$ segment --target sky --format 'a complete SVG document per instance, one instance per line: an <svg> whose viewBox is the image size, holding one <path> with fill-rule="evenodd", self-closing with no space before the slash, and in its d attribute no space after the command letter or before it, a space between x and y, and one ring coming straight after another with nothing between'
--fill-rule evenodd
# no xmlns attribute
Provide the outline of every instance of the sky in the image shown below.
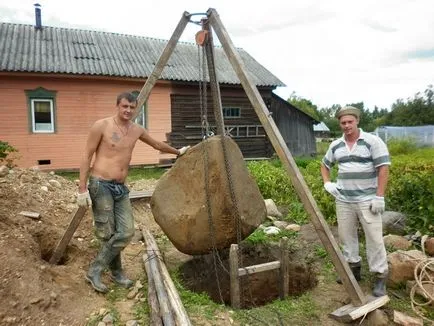
<svg viewBox="0 0 434 326"><path fill-rule="evenodd" d="M42 23L47 26L77 28L151 37L169 40L184 11L191 13L205 13L210 8L215 8L234 45L245 50L287 86L276 88L275 93L285 99L293 95L307 99L320 108L338 104L342 105L364 101L365 108L372 109L376 106L389 109L398 99L407 100L434 83L434 0L272 0L260 1L232 0L159 0L125 0L117 2L94 0L76 0L72 1L56 0L0 0L0 22L34 24L34 2L42 5ZM180 40L194 43L194 35L201 27L189 23ZM195 21L202 16L194 16Z"/></svg>

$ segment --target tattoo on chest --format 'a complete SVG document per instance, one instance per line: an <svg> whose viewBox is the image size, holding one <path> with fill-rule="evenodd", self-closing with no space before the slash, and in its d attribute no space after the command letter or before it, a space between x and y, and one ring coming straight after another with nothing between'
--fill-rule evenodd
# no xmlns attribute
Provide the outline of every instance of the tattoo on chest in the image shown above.
<svg viewBox="0 0 434 326"><path fill-rule="evenodd" d="M113 142L119 142L121 139L121 137L115 132L114 131L111 138Z"/></svg>

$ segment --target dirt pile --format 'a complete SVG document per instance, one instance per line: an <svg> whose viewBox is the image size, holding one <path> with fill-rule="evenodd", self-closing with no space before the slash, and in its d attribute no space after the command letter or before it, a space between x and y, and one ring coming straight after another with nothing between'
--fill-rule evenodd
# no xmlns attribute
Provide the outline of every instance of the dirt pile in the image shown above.
<svg viewBox="0 0 434 326"><path fill-rule="evenodd" d="M59 265L53 266L48 263L56 244L63 235L71 219L71 214L76 208L75 194L77 187L73 182L52 173L47 173L36 170L15 168L0 178L0 293L2 303L0 307L0 325L84 325L88 316L105 305L105 298L92 290L85 282L83 276L97 250L93 234L91 214L87 212L70 243L64 257ZM131 185L133 189L144 190L153 184L138 182ZM39 213L40 218L33 218L22 215L22 211Z"/></svg>
<svg viewBox="0 0 434 326"><path fill-rule="evenodd" d="M98 296L88 289L83 281L83 273L94 251L89 245L92 240L92 224L88 215L84 218L70 244L63 265L52 266L46 261L51 257L52 251L68 225L71 213L75 207L75 197L76 187L74 183L56 175L35 170L13 169L10 173L0 179L0 294L2 301L0 308L0 325L76 325L83 324L83 310L91 311L99 305ZM39 213L40 217L36 219L20 215L23 211Z"/></svg>

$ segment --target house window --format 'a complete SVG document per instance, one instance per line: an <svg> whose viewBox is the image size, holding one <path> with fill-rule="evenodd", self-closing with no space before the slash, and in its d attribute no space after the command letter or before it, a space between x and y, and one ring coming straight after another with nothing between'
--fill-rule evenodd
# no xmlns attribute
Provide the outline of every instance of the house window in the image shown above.
<svg viewBox="0 0 434 326"><path fill-rule="evenodd" d="M32 123L32 131L35 133L50 133L54 132L53 111L53 101L49 99L31 99Z"/></svg>
<svg viewBox="0 0 434 326"><path fill-rule="evenodd" d="M147 103L144 103L139 110L139 112L137 116L134 121L136 123L144 127L144 128L148 128L147 106ZM137 97L139 94L139 92L138 91L134 91L131 93Z"/></svg>
<svg viewBox="0 0 434 326"><path fill-rule="evenodd" d="M30 128L29 128L32 133L55 133L55 116L56 102L55 104L56 92L54 91L49 91L43 88L39 88L34 90L25 90L27 96L29 109L29 122Z"/></svg>
<svg viewBox="0 0 434 326"><path fill-rule="evenodd" d="M223 117L226 118L239 118L241 117L240 110L241 112L240 108L234 107L223 107Z"/></svg>

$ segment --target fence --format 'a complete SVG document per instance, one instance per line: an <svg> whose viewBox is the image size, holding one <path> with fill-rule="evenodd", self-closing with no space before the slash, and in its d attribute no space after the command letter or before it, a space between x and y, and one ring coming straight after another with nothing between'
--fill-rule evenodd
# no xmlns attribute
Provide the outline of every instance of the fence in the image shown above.
<svg viewBox="0 0 434 326"><path fill-rule="evenodd" d="M376 128L374 133L387 143L390 139L411 139L415 141L418 146L434 147L434 125L426 125L424 126L384 126Z"/></svg>

